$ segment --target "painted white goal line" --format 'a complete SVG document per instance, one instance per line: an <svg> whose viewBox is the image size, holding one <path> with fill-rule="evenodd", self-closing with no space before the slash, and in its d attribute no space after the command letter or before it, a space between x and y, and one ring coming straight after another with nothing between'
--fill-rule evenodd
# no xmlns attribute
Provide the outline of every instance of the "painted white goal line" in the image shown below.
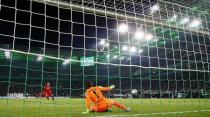
<svg viewBox="0 0 210 117"><path fill-rule="evenodd" d="M126 115L112 115L98 116L95 117L121 117L136 116L147 116L160 115L164 115L177 114L190 113L205 112L210 112L210 110L195 110L193 111L186 111L172 112L167 112L153 113L138 114Z"/></svg>

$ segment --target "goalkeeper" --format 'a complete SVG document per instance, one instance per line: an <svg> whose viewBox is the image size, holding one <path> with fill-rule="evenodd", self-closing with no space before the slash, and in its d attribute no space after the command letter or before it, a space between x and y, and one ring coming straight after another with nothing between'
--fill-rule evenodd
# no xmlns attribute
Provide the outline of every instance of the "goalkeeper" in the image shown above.
<svg viewBox="0 0 210 117"><path fill-rule="evenodd" d="M104 96L102 92L106 92L111 90L116 87L114 86L116 85L111 85L110 87L94 86L92 86L94 85L90 82L87 83L87 88L88 88L85 94L86 96L86 112L81 112L84 114L86 114L90 112L107 112L109 108L113 105L115 105L117 107L126 111L128 111L131 109L121 104L116 101L106 98Z"/></svg>

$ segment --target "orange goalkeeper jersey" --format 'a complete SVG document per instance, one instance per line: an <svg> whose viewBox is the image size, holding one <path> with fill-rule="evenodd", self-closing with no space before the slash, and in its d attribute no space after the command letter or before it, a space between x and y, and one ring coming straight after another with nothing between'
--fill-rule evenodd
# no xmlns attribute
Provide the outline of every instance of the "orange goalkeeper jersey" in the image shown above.
<svg viewBox="0 0 210 117"><path fill-rule="evenodd" d="M91 87L87 90L85 96L86 94L86 108L90 109L91 105L91 102L95 103L95 104L99 102L104 100L105 99L106 99L103 94L102 92L107 91L113 90L109 87L94 86L96 87Z"/></svg>

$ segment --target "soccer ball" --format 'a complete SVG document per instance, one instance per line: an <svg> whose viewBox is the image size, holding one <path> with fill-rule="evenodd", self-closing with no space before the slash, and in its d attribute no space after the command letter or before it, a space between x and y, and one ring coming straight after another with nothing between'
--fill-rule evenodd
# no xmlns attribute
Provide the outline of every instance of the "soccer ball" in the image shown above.
<svg viewBox="0 0 210 117"><path fill-rule="evenodd" d="M131 94L137 94L138 93L137 89L132 89L131 92Z"/></svg>

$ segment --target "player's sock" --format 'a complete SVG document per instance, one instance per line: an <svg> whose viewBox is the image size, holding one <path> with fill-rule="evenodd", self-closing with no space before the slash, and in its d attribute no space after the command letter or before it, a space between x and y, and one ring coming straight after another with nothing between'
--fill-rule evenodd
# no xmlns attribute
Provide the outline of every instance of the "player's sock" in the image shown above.
<svg viewBox="0 0 210 117"><path fill-rule="evenodd" d="M107 112L114 112L112 110L108 110Z"/></svg>
<svg viewBox="0 0 210 117"><path fill-rule="evenodd" d="M127 110L126 106L123 105L115 101L113 103L115 106L124 110Z"/></svg>
<svg viewBox="0 0 210 117"><path fill-rule="evenodd" d="M109 110L104 111L107 112L112 112L114 111L107 109Z"/></svg>

